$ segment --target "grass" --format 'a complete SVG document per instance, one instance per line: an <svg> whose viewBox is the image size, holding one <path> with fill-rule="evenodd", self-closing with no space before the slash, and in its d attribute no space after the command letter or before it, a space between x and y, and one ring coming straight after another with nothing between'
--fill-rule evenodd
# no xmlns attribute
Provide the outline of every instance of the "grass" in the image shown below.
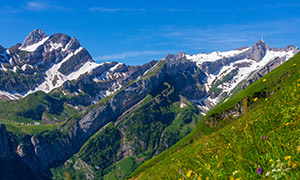
<svg viewBox="0 0 300 180"><path fill-rule="evenodd" d="M129 157L124 158L116 164L114 169L109 173L105 175L103 179L106 180L112 180L123 179L131 173L137 168L138 164L138 163L134 158L129 156Z"/></svg>
<svg viewBox="0 0 300 180"><path fill-rule="evenodd" d="M1 122L1 124L5 124L8 131L10 131L16 133L25 133L30 135L34 135L38 133L45 132L45 131L53 129L53 128L56 129L61 125L61 123L53 124L42 124L38 126L34 125L22 125L18 123L7 121L3 122Z"/></svg>
<svg viewBox="0 0 300 180"><path fill-rule="evenodd" d="M129 178L150 179L224 179L300 179L300 142L299 138L300 134L300 117L299 113L300 87L300 54L297 55L244 90L229 100L213 109L197 126L194 131L180 141L168 150L154 158L141 165ZM246 109L249 111L240 110L244 114L237 117L229 114L240 109Z"/></svg>

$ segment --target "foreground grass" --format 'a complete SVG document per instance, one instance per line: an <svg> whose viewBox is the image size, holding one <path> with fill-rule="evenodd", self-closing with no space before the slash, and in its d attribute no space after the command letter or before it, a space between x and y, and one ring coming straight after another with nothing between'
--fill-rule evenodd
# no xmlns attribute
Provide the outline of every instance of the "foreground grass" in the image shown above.
<svg viewBox="0 0 300 180"><path fill-rule="evenodd" d="M299 54L234 97L216 108L208 114L192 133L164 153L142 164L129 178L148 179L283 179L300 179L300 116L298 112L300 112L300 70L300 56ZM229 110L241 108L237 104L244 101L249 103L244 103L244 110L249 108L249 112L236 118L232 116L221 118L222 112Z"/></svg>

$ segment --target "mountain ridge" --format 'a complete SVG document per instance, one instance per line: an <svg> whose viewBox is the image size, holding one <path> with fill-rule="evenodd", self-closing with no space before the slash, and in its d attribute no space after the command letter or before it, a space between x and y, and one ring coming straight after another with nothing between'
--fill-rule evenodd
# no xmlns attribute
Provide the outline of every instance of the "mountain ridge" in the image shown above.
<svg viewBox="0 0 300 180"><path fill-rule="evenodd" d="M196 122L211 109L220 102L225 101L235 94L280 65L300 50L296 47L290 46L285 48L272 50L265 42L259 41L251 47L224 52L203 53L195 55L188 55L182 52L175 55L170 54L158 61L152 61L140 66L130 66L116 62L95 63L87 50L80 46L79 41L64 34L59 33L45 37L41 31L35 30L26 40L23 47L19 44L9 49L4 49L2 54L6 52L1 61L0 95L2 102L0 102L1 122L7 125L10 131L22 134L8 138L16 144L10 149L13 156L25 163L35 172L44 173L55 166L59 166L69 159L80 157L85 159L87 164L97 169L99 161L93 162L84 153L92 153L84 149L87 142L89 147L95 147L96 141L88 140L104 128L112 128L114 132L118 133L118 144L113 143L102 133L99 138L101 142L107 142L113 151L106 151L109 157L118 157L109 162L100 170L98 175L102 177L110 171L109 167L115 163L129 156L134 159L145 159L150 158L166 149L192 130ZM154 135L146 131L155 124L160 126ZM148 147L143 150L144 145L150 143ZM0 147L7 147L7 144L0 144ZM157 118L153 119L152 114L156 114ZM181 134L178 140L175 135ZM75 162L85 162L81 159ZM11 157L7 155L1 159ZM106 138L101 140L102 136Z"/></svg>

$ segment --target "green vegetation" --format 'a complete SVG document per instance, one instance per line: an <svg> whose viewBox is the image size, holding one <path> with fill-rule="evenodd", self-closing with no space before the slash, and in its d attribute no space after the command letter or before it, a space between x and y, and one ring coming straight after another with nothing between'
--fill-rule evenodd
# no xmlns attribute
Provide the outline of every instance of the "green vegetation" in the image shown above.
<svg viewBox="0 0 300 180"><path fill-rule="evenodd" d="M196 125L201 116L199 110L190 102L179 95L176 90L170 77L167 77L163 83L154 90L134 108L121 117L114 123L112 122L101 129L86 142L76 156L77 157L72 166L65 163L63 166L53 169L55 179L59 179L58 177L66 172L70 174L73 180L82 176L79 171L73 170L77 160L86 163L91 170L95 179L123 179L135 170L141 163L166 149L174 144L192 130ZM130 156L124 154L122 147L126 149L126 154L129 152ZM186 106L180 107L181 102Z"/></svg>
<svg viewBox="0 0 300 180"><path fill-rule="evenodd" d="M128 176L137 168L140 163L132 157L128 157L124 158L116 164L112 170L112 171L105 175L103 179L106 180L114 180L123 179Z"/></svg>
<svg viewBox="0 0 300 180"><path fill-rule="evenodd" d="M97 172L96 176L102 177L103 175L107 173L105 169L109 167L112 163L117 161L117 151L119 150L120 146L121 137L121 133L111 122L109 125L104 128L104 129L99 131L95 136L89 139L87 143L83 146L78 154L81 159L97 169L98 169Z"/></svg>
<svg viewBox="0 0 300 180"><path fill-rule="evenodd" d="M19 69L15 72L9 70L7 71L0 71L0 90L7 90L12 88L10 87L14 87L16 88L20 91L22 92L24 85L26 85L30 87L32 86L33 88L36 84L40 84L43 80L45 75L43 73L39 72L37 72L33 74L29 73L30 74L24 73L22 69ZM6 67L9 68L11 67Z"/></svg>
<svg viewBox="0 0 300 180"><path fill-rule="evenodd" d="M238 94L224 103L219 105L208 113L206 117L201 120L194 131L180 141L168 150L143 164L129 177L143 179L249 179L300 179L300 143L299 139L300 133L299 129L300 125L299 107L300 93L300 54L297 55ZM244 112L244 109L248 109L246 116L239 114Z"/></svg>
<svg viewBox="0 0 300 180"><path fill-rule="evenodd" d="M42 121L44 115L48 116L48 121L57 123L63 121L67 117L68 117L76 111L69 106L64 103L65 98L57 98L53 96L40 91L29 95L24 98L17 100L9 102L4 101L0 102L0 121L8 121L22 123L32 123L36 121Z"/></svg>
<svg viewBox="0 0 300 180"><path fill-rule="evenodd" d="M165 64L165 63L164 61L160 61L152 67L149 71L150 72L148 72L142 77L146 79L151 77L155 75L157 75L158 72L162 69Z"/></svg>

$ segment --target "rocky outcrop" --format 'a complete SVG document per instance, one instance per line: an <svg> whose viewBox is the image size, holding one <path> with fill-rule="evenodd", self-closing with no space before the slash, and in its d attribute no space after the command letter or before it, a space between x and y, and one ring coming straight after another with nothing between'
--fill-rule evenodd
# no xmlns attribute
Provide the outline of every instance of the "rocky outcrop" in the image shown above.
<svg viewBox="0 0 300 180"><path fill-rule="evenodd" d="M26 47L34 44L37 43L43 39L47 37L47 36L42 30L36 29L34 31L30 33L28 37L26 37L26 38L23 43L22 42L21 48L25 48Z"/></svg>

